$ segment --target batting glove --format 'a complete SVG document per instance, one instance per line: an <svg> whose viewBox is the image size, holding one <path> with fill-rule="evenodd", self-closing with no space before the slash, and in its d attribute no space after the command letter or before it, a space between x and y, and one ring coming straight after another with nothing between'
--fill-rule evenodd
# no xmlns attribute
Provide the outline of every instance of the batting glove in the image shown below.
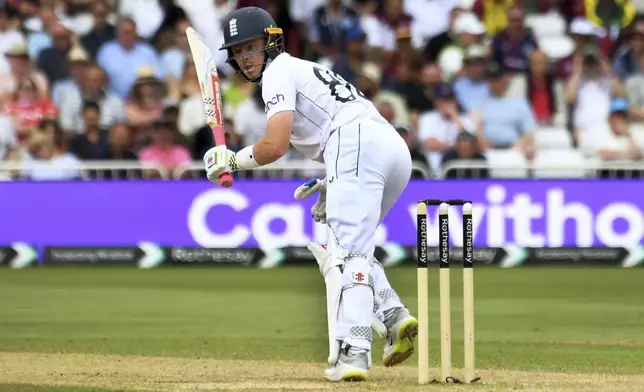
<svg viewBox="0 0 644 392"><path fill-rule="evenodd" d="M326 178L322 179L313 178L300 186L295 190L294 197L298 200L305 199L318 192L318 200L312 208L311 211L312 216L315 222L326 224L327 220L326 213L326 189L327 183Z"/></svg>
<svg viewBox="0 0 644 392"><path fill-rule="evenodd" d="M205 167L209 181L215 184L219 184L219 176L224 173L230 173L239 169L237 162L236 153L230 150L228 150L226 146L217 146L208 150L203 157Z"/></svg>

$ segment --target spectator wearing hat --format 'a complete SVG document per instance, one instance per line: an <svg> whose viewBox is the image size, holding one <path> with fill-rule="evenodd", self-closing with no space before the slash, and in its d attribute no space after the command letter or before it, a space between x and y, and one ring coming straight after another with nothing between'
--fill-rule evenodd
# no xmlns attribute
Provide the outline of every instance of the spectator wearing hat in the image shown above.
<svg viewBox="0 0 644 392"><path fill-rule="evenodd" d="M479 161L483 166L487 160L483 154L476 136L466 132L460 132L457 137L453 148L445 152L442 158L441 167L444 172L444 178L489 178L489 172L487 168L476 169L472 168L459 168L449 169L449 164L460 161Z"/></svg>
<svg viewBox="0 0 644 392"><path fill-rule="evenodd" d="M356 11L342 4L342 0L329 0L326 4L315 9L311 18L308 23L308 38L311 48L316 59L324 57L328 58L335 62L347 52L348 34L354 30L360 28L360 16Z"/></svg>
<svg viewBox="0 0 644 392"><path fill-rule="evenodd" d="M572 74L575 60L581 61L584 52L590 47L597 47L598 38L604 35L603 31L593 25L584 17L576 17L571 23L568 30L568 34L574 44L573 52L568 56L556 61L553 68L555 77L559 80L566 82Z"/></svg>
<svg viewBox="0 0 644 392"><path fill-rule="evenodd" d="M69 85L65 92L65 96L60 105L60 114L59 119L61 127L66 131L70 133L80 133L84 128L82 113L83 103L87 101L96 102L100 108L100 115L99 124L102 129L109 129L114 123L124 121L124 103L117 95L107 89L107 78L105 72L99 67L95 65L88 65L80 82L74 85Z"/></svg>
<svg viewBox="0 0 644 392"><path fill-rule="evenodd" d="M73 94L73 91L78 90L82 84L85 73L90 63L89 57L83 48L79 46L75 46L68 54L69 67L70 77L66 79L59 81L52 85L52 101L59 107L63 105L69 94Z"/></svg>
<svg viewBox="0 0 644 392"><path fill-rule="evenodd" d="M357 85L357 76L366 60L367 54L365 49L366 35L360 27L347 31L346 36L346 54L334 63L332 70L344 78L348 82L354 85Z"/></svg>
<svg viewBox="0 0 644 392"><path fill-rule="evenodd" d="M106 72L108 76L109 84L110 89L124 99L128 96L136 79L138 70L142 67L152 67L155 76L159 79L165 78L162 66L155 50L148 44L137 39L136 24L132 19L124 18L119 21L117 31L117 39L106 43L102 46L97 55L97 62Z"/></svg>
<svg viewBox="0 0 644 392"><path fill-rule="evenodd" d="M396 45L394 50L388 60L384 70L384 76L386 80L391 80L395 78L399 70L399 66L403 63L406 65L416 61L416 54L412 42L411 28L407 27L401 27L396 30Z"/></svg>
<svg viewBox="0 0 644 392"><path fill-rule="evenodd" d="M580 149L589 157L598 157L604 161L619 160L642 159L644 156L643 146L639 145L635 139L629 131L629 106L627 100L620 98L611 100L609 114L607 122L595 124L580 136L579 145Z"/></svg>
<svg viewBox="0 0 644 392"><path fill-rule="evenodd" d="M25 140L29 135L29 131L40 123L44 119L57 117L57 110L53 103L48 99L43 97L42 93L38 91L38 87L35 81L28 78L21 81L14 92L12 100L5 105L4 112L13 119L14 125L19 142Z"/></svg>
<svg viewBox="0 0 644 392"><path fill-rule="evenodd" d="M131 128L134 134L134 139L137 144L151 124L161 117L164 106L164 99L166 94L167 88L166 84L161 80L157 78L153 69L149 67L143 67L138 71L136 80L132 86L129 98L125 104L125 121Z"/></svg>
<svg viewBox="0 0 644 392"><path fill-rule="evenodd" d="M458 101L462 108L467 111L471 109L472 103L482 99L489 94L488 84L485 76L486 64L488 57L487 49L482 45L473 45L468 48L466 52L463 71L459 77L454 81L454 90Z"/></svg>
<svg viewBox="0 0 644 392"><path fill-rule="evenodd" d="M578 58L574 65L572 75L565 87L565 102L573 107L572 116L572 124L575 141L579 141L580 134L590 126L607 121L611 100L615 97L625 97L625 89L619 80L613 73L609 60L599 52L597 48L591 46L586 49L582 58Z"/></svg>
<svg viewBox="0 0 644 392"><path fill-rule="evenodd" d="M83 134L75 134L71 140L70 147L70 151L78 158L82 160L96 160L105 159L107 155L107 133L101 129L99 122L100 116L100 105L95 102L89 101L84 103L82 114L84 126Z"/></svg>
<svg viewBox="0 0 644 392"><path fill-rule="evenodd" d="M454 44L446 46L440 53L437 59L437 63L441 69L444 80L451 80L459 75L462 69L465 53L470 46L476 44L480 44L485 31L484 26L473 13L463 13L455 20L453 30L455 40Z"/></svg>
<svg viewBox="0 0 644 392"><path fill-rule="evenodd" d="M475 133L475 125L469 116L460 113L455 92L452 86L446 83L442 83L435 87L434 98L436 110L421 115L418 122L418 137L424 148L427 160L433 173L439 173L443 156L448 151L453 149L457 138L460 133L466 132Z"/></svg>
<svg viewBox="0 0 644 392"><path fill-rule="evenodd" d="M513 149L520 151L530 160L533 155L533 133L536 129L536 122L527 99L508 95L508 90L510 79L508 72L504 69L503 65L495 62L490 62L486 70L486 74L488 81L489 95L472 105L472 115L477 127L476 135L482 148Z"/></svg>
<svg viewBox="0 0 644 392"><path fill-rule="evenodd" d="M511 72L524 72L528 67L528 59L531 53L539 47L532 33L525 25L525 15L523 10L519 7L512 7L507 9L507 17L508 25L504 30L496 34L492 43L492 52L494 60L499 63L504 65L507 70Z"/></svg>
<svg viewBox="0 0 644 392"><path fill-rule="evenodd" d="M467 0L460 1L460 3L453 7L449 14L447 31L430 38L425 45L423 49L423 53L426 61L436 62L440 53L446 46L453 45L456 43L454 29L456 20L458 20L459 16L469 11L469 9L461 4L467 2Z"/></svg>
<svg viewBox="0 0 644 392"><path fill-rule="evenodd" d="M89 32L81 38L81 43L92 59L96 58L98 52L102 45L115 39L116 37L116 28L108 21L109 11L109 7L105 0L95 0L92 5L93 26Z"/></svg>
<svg viewBox="0 0 644 392"><path fill-rule="evenodd" d="M155 122L152 127L151 144L141 149L139 153L139 161L144 162L155 163L169 170L173 170L183 164L191 162L190 152L184 147L174 143L174 131L170 123L163 119Z"/></svg>
<svg viewBox="0 0 644 392"><path fill-rule="evenodd" d="M24 43L25 39L22 33L17 30L12 26L11 26L8 8L6 4L0 4L0 53L5 54L13 47L18 44ZM3 55L0 59L0 75L6 75L10 73L10 68L9 63Z"/></svg>
<svg viewBox="0 0 644 392"><path fill-rule="evenodd" d="M625 80L633 75L643 74L644 54L644 20L634 21L634 23L627 32L627 40L615 53L612 63L614 74L622 80Z"/></svg>
<svg viewBox="0 0 644 392"><path fill-rule="evenodd" d="M370 100L377 106L383 102L388 102L393 107L395 114L395 122L398 124L409 124L409 113L402 97L391 91L385 90L381 90L382 72L376 63L368 62L363 64L357 80L357 88Z"/></svg>
<svg viewBox="0 0 644 392"><path fill-rule="evenodd" d="M19 82L27 79L31 79L38 86L38 90L43 98L49 96L49 84L45 75L32 67L29 56L27 47L25 43L21 42L11 47L5 54L10 66L10 74L0 75L0 96L3 101L12 100L11 96L16 89Z"/></svg>
<svg viewBox="0 0 644 392"><path fill-rule="evenodd" d="M68 57L72 47L72 33L66 27L61 24L56 24L52 30L52 47L43 49L38 56L37 61L37 68L41 70L47 77L49 82L52 86L57 82L69 78L70 74Z"/></svg>

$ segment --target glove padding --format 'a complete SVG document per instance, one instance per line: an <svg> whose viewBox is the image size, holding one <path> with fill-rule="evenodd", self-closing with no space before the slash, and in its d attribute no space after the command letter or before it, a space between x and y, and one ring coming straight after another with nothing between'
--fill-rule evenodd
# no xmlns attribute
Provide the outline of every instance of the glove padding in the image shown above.
<svg viewBox="0 0 644 392"><path fill-rule="evenodd" d="M225 146L215 146L206 152L203 158L208 179L211 183L219 184L219 176L224 173L230 173L239 169L237 162L236 153L230 150Z"/></svg>
<svg viewBox="0 0 644 392"><path fill-rule="evenodd" d="M327 182L326 177L322 180L314 178L299 186L294 193L294 198L298 200L305 199L317 193L319 194L318 199L314 206L311 209L312 216L315 222L326 224L327 220L326 213L326 192Z"/></svg>

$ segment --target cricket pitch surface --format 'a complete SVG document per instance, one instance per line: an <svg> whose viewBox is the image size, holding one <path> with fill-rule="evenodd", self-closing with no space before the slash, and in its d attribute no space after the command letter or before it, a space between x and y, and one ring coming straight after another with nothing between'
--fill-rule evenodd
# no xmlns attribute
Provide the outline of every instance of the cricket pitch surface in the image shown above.
<svg viewBox="0 0 644 392"><path fill-rule="evenodd" d="M643 391L644 383L644 269L572 268L475 269L476 347L477 374L482 380L474 385L417 384L416 354L397 368L384 368L381 363L383 341L376 337L373 354L374 365L367 383L329 383L323 377L328 348L324 284L316 267L266 270L243 268L201 268L142 270L112 268L1 270L0 281L0 392L215 391L492 391L572 391ZM452 273L452 328L454 377L462 375L462 312L460 270ZM431 377L439 377L438 273L430 268L430 349ZM416 269L402 267L387 270L388 278L412 313L416 314Z"/></svg>

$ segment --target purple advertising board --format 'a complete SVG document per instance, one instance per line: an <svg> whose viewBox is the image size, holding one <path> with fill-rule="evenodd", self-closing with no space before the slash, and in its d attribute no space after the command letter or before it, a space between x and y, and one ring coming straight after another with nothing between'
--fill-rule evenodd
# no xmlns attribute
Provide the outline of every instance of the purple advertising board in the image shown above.
<svg viewBox="0 0 644 392"><path fill-rule="evenodd" d="M0 245L18 241L40 246L95 246L99 245L128 246L144 241L170 246L233 247L250 247L271 248L305 245L312 240L323 244L326 239L325 226L313 223L309 211L316 198L300 201L293 200L293 192L300 182L286 181L239 181L231 188L226 189L200 181L173 182L0 182ZM475 246L501 247L510 244L527 247L590 246L631 246L644 243L644 182L579 180L569 181L514 181L425 181L411 182L402 196L385 219L376 235L376 244L393 243L413 246L416 240L415 223L416 202L421 199L467 199L473 201ZM437 243L437 211L430 209L428 220L429 244ZM461 218L453 213L449 220L454 245L460 246Z"/></svg>

